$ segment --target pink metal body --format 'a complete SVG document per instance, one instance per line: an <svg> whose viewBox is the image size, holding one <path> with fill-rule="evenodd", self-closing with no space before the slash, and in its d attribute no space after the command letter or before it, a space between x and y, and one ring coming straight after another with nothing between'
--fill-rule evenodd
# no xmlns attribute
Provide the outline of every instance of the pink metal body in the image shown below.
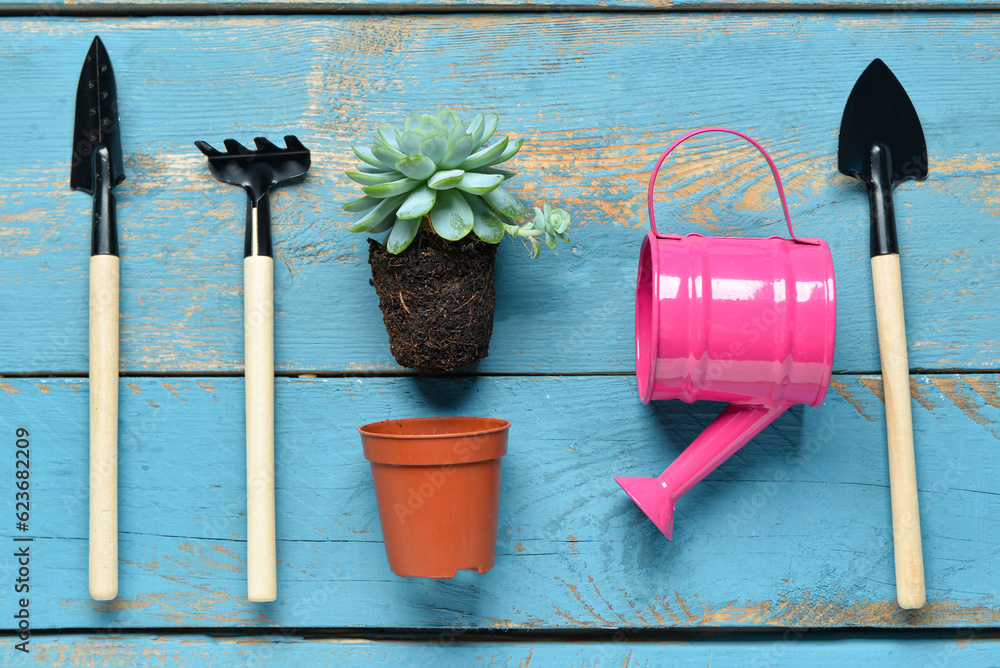
<svg viewBox="0 0 1000 668"><path fill-rule="evenodd" d="M616 477L620 485L669 539L672 534L675 501L794 404L820 405L826 393L832 369L835 338L836 301L832 256L824 240L795 238L776 166L761 146L742 133L722 128L706 128L688 133L670 145L656 164L649 185L649 211L652 228L641 246L636 295L636 371L641 401L668 399L725 401L730 404L659 477ZM747 139L764 155L774 174L791 238L737 238L657 233L652 201L653 187L661 163L678 144L697 134L713 131L727 132Z"/></svg>

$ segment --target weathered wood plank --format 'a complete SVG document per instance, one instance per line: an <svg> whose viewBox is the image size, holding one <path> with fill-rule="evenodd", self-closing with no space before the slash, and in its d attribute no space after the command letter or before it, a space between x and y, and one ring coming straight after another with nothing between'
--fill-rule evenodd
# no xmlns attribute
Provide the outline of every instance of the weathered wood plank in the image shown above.
<svg viewBox="0 0 1000 668"><path fill-rule="evenodd" d="M986 10L994 8L998 0L524 0L518 3L511 0L111 0L0 0L0 8L8 13L19 12L27 14L43 11L92 15L142 11L146 12L169 11L173 13L201 13L210 8L221 14L229 13L352 12L380 13L433 12L618 11L634 11L639 10L665 12L678 9L697 9L730 11L744 9L792 10L797 11L812 9L891 10L917 9Z"/></svg>
<svg viewBox="0 0 1000 668"><path fill-rule="evenodd" d="M407 642L303 639L292 637L235 637L140 635L74 635L37 637L31 641L32 656L7 658L8 665L95 665L132 668L178 667L183 668L216 665L269 666L274 668L329 665L346 666L390 665L399 666L543 666L547 667L630 668L670 666L814 666L818 668L839 668L843 666L876 665L888 668L909 668L914 665L964 668L971 665L994 665L1000 658L1000 643L971 632L957 632L954 638L898 641L891 639L853 639L815 640L806 635L756 641L742 639L654 642L610 642L569 643L565 642L456 642L448 635L435 642Z"/></svg>
<svg viewBox="0 0 1000 668"><path fill-rule="evenodd" d="M613 482L612 475L658 474L714 416L718 405L669 402L641 406L629 377L490 377L449 379L279 379L276 391L279 600L273 605L250 605L245 596L243 391L240 380L229 378L130 379L122 383L120 458L121 595L113 603L95 603L87 596L87 388L85 379L6 379L0 393L0 440L7 455L0 464L0 478L9 490L0 504L0 532L9 547L14 528L14 429L31 431L31 522L31 619L35 628L244 626L441 628L508 627L602 628L625 627L917 627L990 626L1000 622L998 540L1000 533L1000 467L996 456L1000 425L1000 376L915 376L914 419L929 604L922 612L902 612L895 605L881 386L877 377L839 376L822 408L794 408L680 501L673 543L666 541ZM510 452L505 459L497 565L485 576L463 573L451 582L394 577L386 565L370 476L355 428L363 422L389 417L444 413L497 415L512 419ZM13 549L0 550L0 573L13 573ZM0 610L14 610L13 588L0 587Z"/></svg>
<svg viewBox="0 0 1000 668"><path fill-rule="evenodd" d="M841 110L854 79L871 58L881 56L898 73L921 114L931 154L931 180L897 188L911 364L918 369L989 369L997 361L1000 249L995 238L998 186L995 104L1000 75L994 43L1000 18L990 14L889 13L883 14L582 14L281 18L217 17L127 20L0 20L6 79L17 94L0 101L0 180L0 278L4 286L0 372L85 372L88 199L68 189L69 137L79 62L93 33L100 33L111 51L118 77L128 178L118 192L122 255L122 368L131 372L238 371L242 366L241 281L243 195L212 180L192 140L298 133L315 152L315 167L303 184L279 190L275 198L277 363L282 371L395 370L369 278L364 237L347 233L350 217L337 208L352 190L339 173L348 165L348 146L379 122L450 104L468 111L495 109L503 116L501 130L528 139L515 183L524 199L562 202L577 220L573 246L533 263L509 239L500 253L497 320L491 355L478 369L497 373L628 372L632 367L632 286L643 227L642 190L655 154L683 129L719 123L747 129L773 151L785 173L797 231L830 240L839 279L840 315L836 369L853 372L878 371L878 361L867 254L867 206L863 189L836 173L834 154ZM680 156L660 187L662 220L676 231L755 235L781 231L773 192L762 164L736 143L709 138Z"/></svg>

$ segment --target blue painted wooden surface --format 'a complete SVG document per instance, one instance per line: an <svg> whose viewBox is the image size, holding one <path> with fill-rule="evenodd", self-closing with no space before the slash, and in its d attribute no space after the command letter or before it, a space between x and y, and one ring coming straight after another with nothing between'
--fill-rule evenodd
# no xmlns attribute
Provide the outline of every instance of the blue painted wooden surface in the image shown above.
<svg viewBox="0 0 1000 668"><path fill-rule="evenodd" d="M58 638L38 638L34 643L34 664L12 658L7 665L36 665L59 666L98 665L110 668L198 668L211 665L267 666L275 668L334 665L339 666L389 665L410 668L433 666L497 666L581 668L658 668L665 666L708 668L735 666L755 668L783 663L823 668L876 665L886 668L910 668L915 665L946 668L995 665L1000 657L998 642L971 632L960 632L947 639L900 641L882 638L869 641L843 639L815 640L805 634L764 642L738 639L716 640L695 643L674 641L643 643L622 641L580 644L564 642L537 645L521 642L461 643L446 635L426 643L261 637L216 638L205 636L132 636L122 637L70 635Z"/></svg>
<svg viewBox="0 0 1000 668"><path fill-rule="evenodd" d="M908 614L895 607L883 410L877 377L841 376L821 408L794 408L679 502L674 541L669 543L614 483L613 475L657 474L714 417L719 405L664 402L644 407L636 400L633 378L622 376L525 377L280 379L277 386L276 432L279 600L266 606L246 602L242 379L233 378L128 379L122 383L120 455L121 588L115 603L95 603L86 596L87 390L85 379L8 379L0 393L0 439L11 440L18 425L32 431L33 522L38 579L32 603L35 628L219 626L448 628L782 627L913 627L990 626L1000 620L998 542L1000 531L1000 465L995 457L1000 420L1000 385L994 375L914 377L916 440L929 607ZM463 572L454 582L399 578L387 568L368 466L361 454L357 425L385 417L429 414L471 414L509 417L513 424L504 469L497 565L483 576ZM0 480L14 479L10 456L0 463ZM12 550L2 550L0 573L13 568ZM12 607L14 593L0 589L0 611Z"/></svg>
<svg viewBox="0 0 1000 668"><path fill-rule="evenodd" d="M0 0L0 8L29 15L45 10L64 13L87 14L169 11L174 12L203 12L210 9L219 13L299 12L317 13L365 12L393 14L433 11L443 12L582 11L658 11L702 9L729 11L745 9L835 10L839 9L889 11L914 9L989 10L998 4L997 0L521 0L208 0Z"/></svg>
<svg viewBox="0 0 1000 668"><path fill-rule="evenodd" d="M632 369L632 285L644 227L643 188L656 154L685 128L724 123L748 130L772 150L784 172L797 231L829 239L841 290L836 370L874 372L879 369L868 263L867 204L863 188L835 171L836 136L843 104L855 78L871 58L881 55L905 83L922 117L931 154L931 179L896 189L911 362L915 369L990 369L997 360L1000 250L995 242L998 151L988 132L996 123L1000 70L992 47L1000 22L992 14L752 14L477 16L459 17L191 18L106 21L11 19L0 22L8 82L23 94L2 104L0 216L0 274L5 286L0 372L86 372L87 196L68 189L68 137L80 59L94 33L101 33L114 59L120 92L128 180L118 190L122 264L122 369L131 372L237 372L242 368L242 193L213 180L192 141L296 133L315 151L315 166L303 184L278 190L274 201L276 250L276 360L281 372L396 370L371 286L364 237L346 232L352 217L337 208L355 191L340 172L349 166L349 145L365 139L377 122L400 119L409 110L454 105L466 110L493 108L503 116L501 130L527 139L515 185L525 200L561 202L574 215L573 245L534 262L509 239L500 251L497 319L491 355L477 369L497 373L629 373ZM710 136L679 155L660 185L661 218L676 231L752 235L780 232L780 215L766 168L749 147Z"/></svg>
<svg viewBox="0 0 1000 668"><path fill-rule="evenodd" d="M303 3L330 16L226 17L225 12L264 6L168 2L160 7L181 13L212 8L223 16L160 18L0 18L0 57L7 96L0 103L0 376L0 402L0 444L20 425L32 432L32 626L37 629L314 628L415 628L425 643L188 636L36 635L34 665L336 664L705 665L987 665L997 662L1000 566L997 561L1000 413L997 212L998 16L990 12L720 13L578 11L574 10L833 6L829 3L614 0L599 5L540 0L522 7L569 10L538 14L351 16L371 8L450 12L450 1ZM614 474L654 474L663 469L717 412L720 405L638 404L632 373L632 283L645 221L641 196L657 152L682 131L710 123L746 129L772 151L786 180L797 233L828 238L834 256L840 300L835 380L823 407L794 409L679 502L675 542L667 542L613 483ZM396 378L366 261L364 237L347 233L349 145L364 141L376 123L446 106L501 113L501 131L526 139L515 187L525 200L561 203L576 220L572 246L534 262L507 240L498 260L498 309L491 356L464 378ZM858 73L877 55L892 66L915 102L928 139L931 179L897 188L929 601L925 611L905 613L895 608L883 412L867 253L867 206L862 188L835 172L836 137L843 103ZM122 254L122 371L121 442L121 597L113 603L93 603L86 592L87 388L86 374L87 197L68 190L68 138L80 61L95 32L108 44L118 76L128 180L118 191ZM513 420L505 467L497 567L442 583L398 578L386 566L369 475L355 427L390 415L494 414ZM242 352L242 194L213 181L192 141L297 133L315 153L310 177L274 196L276 256L277 413L279 601L266 606L245 602ZM677 155L661 178L659 216L674 231L758 236L781 229L773 190L760 160L737 142L707 136ZM604 643L437 643L482 627L607 632ZM769 636L672 644L615 642L618 627L778 630ZM111 11L151 5L3 1L0 12ZM856 627L956 628L946 639L849 636ZM989 2L835 0L840 8L988 7ZM848 640L781 642L787 629L847 628ZM13 628L14 592L1 583L0 628ZM0 549L0 574L13 571L12 550ZM0 457L0 483L13 477L13 460ZM4 495L0 515L13 517L13 496Z"/></svg>

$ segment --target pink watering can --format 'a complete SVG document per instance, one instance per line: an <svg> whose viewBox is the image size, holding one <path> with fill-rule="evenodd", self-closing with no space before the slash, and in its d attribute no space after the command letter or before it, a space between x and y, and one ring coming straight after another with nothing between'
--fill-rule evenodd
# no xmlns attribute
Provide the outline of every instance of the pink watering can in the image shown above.
<svg viewBox="0 0 1000 668"><path fill-rule="evenodd" d="M642 242L636 292L636 373L642 402L666 399L724 401L730 404L659 477L616 477L616 481L668 538L672 536L675 501L794 404L821 405L830 382L835 340L835 286L832 256L823 239L795 238L777 166L763 148L749 136L726 128L710 127L689 132L671 144L657 161L648 185L648 211L652 229ZM658 233L655 221L652 193L658 171L665 158L683 141L705 132L725 132L744 138L760 151L769 164L776 183L790 238L736 238Z"/></svg>

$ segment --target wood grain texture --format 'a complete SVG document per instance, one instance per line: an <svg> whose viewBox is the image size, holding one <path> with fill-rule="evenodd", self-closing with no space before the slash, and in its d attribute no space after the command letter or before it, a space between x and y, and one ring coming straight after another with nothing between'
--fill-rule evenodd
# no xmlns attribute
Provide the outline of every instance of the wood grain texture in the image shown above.
<svg viewBox="0 0 1000 668"><path fill-rule="evenodd" d="M745 666L754 668L775 665L807 665L818 668L840 668L844 666L876 665L887 668L909 668L915 665L945 668L993 665L1000 659L1000 642L975 633L959 631L952 639L915 639L904 643L885 638L866 640L812 640L807 633L756 641L743 639L654 642L630 642L627 633L619 641L586 643L462 642L461 635L444 634L433 642L402 642L342 640L310 640L294 637L241 637L116 635L40 637L33 639L31 662L9 658L7 666L42 665L55 667L85 665L130 668L194 668L223 665L299 668L303 666L355 666L388 665L410 668L433 666L507 666L561 668L632 668Z"/></svg>
<svg viewBox="0 0 1000 668"><path fill-rule="evenodd" d="M465 112L498 110L502 132L529 140L515 162L521 173L511 185L526 201L559 203L574 215L573 245L532 263L523 248L507 239L498 256L498 308L491 355L476 369L496 373L629 372L633 367L633 281L645 221L642 192L655 155L684 129L721 123L749 131L774 154L786 180L796 231L829 240L837 271L840 310L836 370L876 373L878 357L868 257L867 206L864 189L835 170L836 134L845 100L858 74L875 55L885 59L906 87L923 121L931 158L929 181L903 184L896 190L911 365L918 369L992 369L1000 355L1000 291L996 279L1000 253L994 232L1000 179L994 137L1000 78L995 42L1000 16L976 13L794 14L692 14L575 14L363 17L205 17L121 20L3 19L0 30L7 80L22 93L0 102L0 140L11 149L0 153L0 275L5 336L0 339L0 372L84 373L86 366L86 282L88 201L68 188L72 96L82 57L94 33L100 33L114 60L120 98L127 179L117 190L122 254L122 366L128 373L238 371L243 367L241 301L242 195L218 186L192 141L297 133L313 151L314 167L301 184L274 191L276 362L279 372L395 370L366 261L364 236L347 233L352 217L337 208L355 192L340 172L351 165L348 147L369 134L378 122L401 120L406 112L453 105ZM780 213L765 164L738 142L707 136L671 158L658 189L660 218L674 231L743 235L780 233Z"/></svg>
<svg viewBox="0 0 1000 668"><path fill-rule="evenodd" d="M907 358L907 343L902 295L900 257L897 253L871 257L884 400L892 508L897 602L903 609L919 609L926 603L920 524L919 503L914 451L910 386Z"/></svg>
<svg viewBox="0 0 1000 668"><path fill-rule="evenodd" d="M112 255L94 255L89 260L89 361L88 388L90 412L89 497L90 510L89 525L89 583L91 596L96 600L110 600L116 598L118 585L117 518L118 489L117 464L118 450L119 354L119 257Z"/></svg>
<svg viewBox="0 0 1000 668"><path fill-rule="evenodd" d="M228 378L126 379L122 382L120 456L120 592L113 603L91 602L86 583L86 462L87 388L85 379L4 379L0 388L0 433L12 444L15 427L31 430L32 510L32 624L37 628L172 627L614 628L621 627L987 627L1000 622L998 549L1000 498L1000 377L939 375L913 377L914 417L929 602L921 611L902 611L895 604L891 523L881 387L878 377L837 376L823 407L794 407L689 493L678 504L673 543L666 540L617 486L612 475L655 475L716 416L719 405L670 401L641 406L631 377L535 377L278 379L276 390L276 487L279 599L273 604L251 604L245 599L245 495L242 379ZM370 475L356 426L379 419L432 414L467 414L506 417L513 422L504 463L497 565L484 576L463 572L451 582L394 577L385 559ZM0 587L0 610L14 610L13 590ZM0 479L13 480L12 456L0 462ZM0 570L11 573L13 549L0 552ZM13 494L0 500L0 512L13 518ZM0 529L9 542L13 519Z"/></svg>
<svg viewBox="0 0 1000 668"><path fill-rule="evenodd" d="M274 459L274 350L273 327L273 258L264 256L251 256L244 260L245 393L247 512L247 578L248 600L259 602L273 601L276 597L276 569Z"/></svg>
<svg viewBox="0 0 1000 668"><path fill-rule="evenodd" d="M350 12L395 14L421 12L513 12L650 11L665 12L678 9L688 10L695 9L730 11L745 9L791 10L832 9L869 10L876 11L918 9L987 10L997 7L998 0L521 0L258 0L0 0L0 10L34 15L41 11L70 14L98 14L150 12L202 13L209 9L219 14L248 13L346 13Z"/></svg>

